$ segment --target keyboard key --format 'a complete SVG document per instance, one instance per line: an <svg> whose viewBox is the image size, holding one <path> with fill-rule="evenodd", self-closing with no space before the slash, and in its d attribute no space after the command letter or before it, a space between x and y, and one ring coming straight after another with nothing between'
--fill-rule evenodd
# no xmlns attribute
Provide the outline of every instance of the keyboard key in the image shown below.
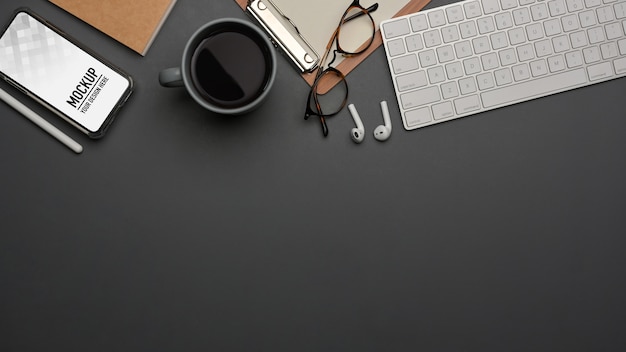
<svg viewBox="0 0 626 352"><path fill-rule="evenodd" d="M528 61L535 58L534 54L533 45L531 44L524 44L524 45L517 47L517 54L519 61L523 62L524 61Z"/></svg>
<svg viewBox="0 0 626 352"><path fill-rule="evenodd" d="M491 73L484 73L477 76L478 89L479 88L480 90L484 90L492 88L496 85L495 84L493 76Z"/></svg>
<svg viewBox="0 0 626 352"><path fill-rule="evenodd" d="M491 52L481 56L481 61L483 70L485 71L489 71L498 67L499 65L498 55L494 52Z"/></svg>
<svg viewBox="0 0 626 352"><path fill-rule="evenodd" d="M446 65L446 70L448 78L448 79L453 80L462 76L463 76L464 72L462 66L460 62L454 62Z"/></svg>
<svg viewBox="0 0 626 352"><path fill-rule="evenodd" d="M497 32L491 35L490 36L490 40L493 50L498 50L504 48L508 46L508 41L507 36L505 32Z"/></svg>
<svg viewBox="0 0 626 352"><path fill-rule="evenodd" d="M609 43L605 43L601 45L600 44L600 49L602 56L603 59L609 59L617 57L619 53L618 52L618 48L616 44L616 43L611 42Z"/></svg>
<svg viewBox="0 0 626 352"><path fill-rule="evenodd" d="M496 15L495 16L496 28L499 30L507 29L513 26L513 19L510 13L508 12L503 12L505 13L500 13Z"/></svg>
<svg viewBox="0 0 626 352"><path fill-rule="evenodd" d="M512 77L510 69L506 68L498 70L497 69L494 73L496 84L499 86L504 86L504 85L512 83Z"/></svg>
<svg viewBox="0 0 626 352"><path fill-rule="evenodd" d="M539 23L534 23L527 26L526 25L526 30L528 39L532 41L535 40L542 38L544 35L543 29L541 24Z"/></svg>
<svg viewBox="0 0 626 352"><path fill-rule="evenodd" d="M411 17L410 20L411 27L413 31L413 32L417 32L422 31L428 29L428 25L427 20L425 15L421 14L417 14L417 15Z"/></svg>
<svg viewBox="0 0 626 352"><path fill-rule="evenodd" d="M562 91L566 89L582 85L588 81L584 69L577 69L572 71L568 71L552 76L544 77L512 85L502 87L497 90L488 91L481 94L481 99L485 108L506 105L525 100L529 98L541 96L551 93Z"/></svg>
<svg viewBox="0 0 626 352"><path fill-rule="evenodd" d="M438 86L433 86L408 93L401 94L402 107L405 109L410 109L415 107L419 107L423 105L430 104L441 100Z"/></svg>
<svg viewBox="0 0 626 352"><path fill-rule="evenodd" d="M482 13L478 1L474 1L466 3L463 6L465 14L466 14L466 18L470 19L478 17L483 14Z"/></svg>
<svg viewBox="0 0 626 352"><path fill-rule="evenodd" d="M490 50L491 49L490 44L488 37L479 37L472 40L472 45L475 53L477 54L481 54L486 52Z"/></svg>
<svg viewBox="0 0 626 352"><path fill-rule="evenodd" d="M558 53L561 52L566 51L570 49L570 43L567 36L565 35L561 35L563 36L559 36L552 39L552 45L554 49L554 51Z"/></svg>
<svg viewBox="0 0 626 352"><path fill-rule="evenodd" d="M393 57L396 56L401 55L406 53L404 45L404 41L402 38L398 38L387 43L387 48L389 55Z"/></svg>
<svg viewBox="0 0 626 352"><path fill-rule="evenodd" d="M578 21L578 16L576 15L569 15L561 18L562 26L564 32L569 32L577 29L580 28Z"/></svg>
<svg viewBox="0 0 626 352"><path fill-rule="evenodd" d="M619 38L623 36L622 26L621 26L617 23L610 23L612 24L607 24L605 27L607 39L609 40L613 40Z"/></svg>
<svg viewBox="0 0 626 352"><path fill-rule="evenodd" d="M464 70L467 75L472 75L477 73L481 71L481 65L480 61L478 57L474 57L463 60L463 64Z"/></svg>
<svg viewBox="0 0 626 352"><path fill-rule="evenodd" d="M583 63L583 59L581 54L580 51L574 51L565 54L566 63L569 68L574 68L582 65Z"/></svg>
<svg viewBox="0 0 626 352"><path fill-rule="evenodd" d="M545 60L541 59L543 60L537 60L530 63L530 65L531 73L533 77L537 77L545 75L548 73L548 69Z"/></svg>
<svg viewBox="0 0 626 352"><path fill-rule="evenodd" d="M451 117L454 115L453 106L452 108L452 103L448 102L444 102L442 103L433 105L432 107L433 115L434 119L439 120Z"/></svg>
<svg viewBox="0 0 626 352"><path fill-rule="evenodd" d="M444 67L438 66L432 68L427 70L429 80L431 84L435 84L443 82L446 78L443 68Z"/></svg>
<svg viewBox="0 0 626 352"><path fill-rule="evenodd" d="M480 99L479 99L478 95L473 95L465 97L454 100L454 103L456 111L459 115L474 111L481 109Z"/></svg>
<svg viewBox="0 0 626 352"><path fill-rule="evenodd" d="M469 56L472 55L472 49L471 45L469 41L463 41L461 42L455 43L454 46L455 52L458 59L461 59Z"/></svg>
<svg viewBox="0 0 626 352"><path fill-rule="evenodd" d="M595 27L588 30L587 29L587 33L589 38L589 43L591 44L595 44L601 42L602 42L606 39L604 33L604 31L602 27Z"/></svg>
<svg viewBox="0 0 626 352"><path fill-rule="evenodd" d="M626 55L626 39L623 39L618 41L619 50L621 55Z"/></svg>
<svg viewBox="0 0 626 352"><path fill-rule="evenodd" d="M613 61L615 69L615 72L618 74L626 74L626 57L625 57Z"/></svg>
<svg viewBox="0 0 626 352"><path fill-rule="evenodd" d="M585 28L596 25L597 23L595 13L595 11L591 10L587 11L586 11L579 13L579 15L580 23L581 27Z"/></svg>
<svg viewBox="0 0 626 352"><path fill-rule="evenodd" d="M508 34L509 40L511 45L517 45L525 42L526 41L526 37L524 29L520 28L516 28L512 29L507 32Z"/></svg>
<svg viewBox="0 0 626 352"><path fill-rule="evenodd" d="M566 0L566 5L569 12L573 12L581 10L584 8L583 1L581 0Z"/></svg>
<svg viewBox="0 0 626 352"><path fill-rule="evenodd" d="M526 80L530 78L530 71L527 64L522 64L521 65L517 65L512 67L514 81L521 81Z"/></svg>
<svg viewBox="0 0 626 352"><path fill-rule="evenodd" d="M539 3L530 7L531 11L531 15L534 21L539 21L548 18L548 10L547 6L543 3Z"/></svg>
<svg viewBox="0 0 626 352"><path fill-rule="evenodd" d="M421 36L421 34L414 34L416 35L411 35L406 37L405 40L407 48L409 52L417 51L423 49L423 42Z"/></svg>
<svg viewBox="0 0 626 352"><path fill-rule="evenodd" d="M423 37L425 45L427 48L436 46L441 44L441 38L440 31L438 30L429 30L431 31L424 32Z"/></svg>
<svg viewBox="0 0 626 352"><path fill-rule="evenodd" d="M435 52L432 50L427 50L418 53L420 63L422 67L429 67L437 64L437 60Z"/></svg>
<svg viewBox="0 0 626 352"><path fill-rule="evenodd" d="M471 93L475 93L477 89L475 81L476 80L472 77L467 77L460 80L459 79L459 83L460 91L462 95L466 95Z"/></svg>
<svg viewBox="0 0 626 352"><path fill-rule="evenodd" d="M612 6L607 6L599 8L595 11L597 12L598 22L601 23L606 23L611 21L614 20L614 13L612 9Z"/></svg>
<svg viewBox="0 0 626 352"><path fill-rule="evenodd" d="M458 96L459 94L458 86L455 80L451 82L447 82L441 85L442 95L444 99L450 99Z"/></svg>
<svg viewBox="0 0 626 352"><path fill-rule="evenodd" d="M449 43L458 41L460 38L457 26L447 26L449 27L442 28L442 30L441 31L444 43Z"/></svg>
<svg viewBox="0 0 626 352"><path fill-rule="evenodd" d="M443 46L436 49L437 56L440 63L445 63L451 61L455 58L454 51L451 45L445 45L447 46Z"/></svg>
<svg viewBox="0 0 626 352"><path fill-rule="evenodd" d="M426 86L428 83L425 72L423 71L417 71L415 72L399 76L396 79L397 86L399 91L405 91L422 87Z"/></svg>
<svg viewBox="0 0 626 352"><path fill-rule="evenodd" d="M610 62L604 62L599 64L588 66L587 69L589 75L589 79L592 81L609 78L613 75L613 67Z"/></svg>
<svg viewBox="0 0 626 352"><path fill-rule="evenodd" d="M461 35L462 38L465 39L476 36L478 34L475 22L471 21L472 22L464 22L459 25L459 28Z"/></svg>
<svg viewBox="0 0 626 352"><path fill-rule="evenodd" d="M617 19L621 19L626 18L626 4L625 2L621 2L614 5L615 16Z"/></svg>
<svg viewBox="0 0 626 352"><path fill-rule="evenodd" d="M393 71L397 74L399 74L414 70L418 68L418 64L416 56L413 54L401 57L392 60Z"/></svg>
<svg viewBox="0 0 626 352"><path fill-rule="evenodd" d="M492 17L485 17L477 20L477 24L479 33L482 34L486 34L495 31L495 25Z"/></svg>
<svg viewBox="0 0 626 352"><path fill-rule="evenodd" d="M566 68L565 63L565 62L562 55L555 55L557 56L549 57L548 60L548 65L550 72L556 72L564 70Z"/></svg>
<svg viewBox="0 0 626 352"><path fill-rule="evenodd" d="M547 36L551 36L556 35L562 33L560 21L557 19L552 19L544 22L545 34ZM530 39L533 40L535 39Z"/></svg>
<svg viewBox="0 0 626 352"><path fill-rule="evenodd" d="M517 9L513 11L513 17L515 25L516 25L520 26L525 24L530 23L531 19L529 9L524 7L524 8Z"/></svg>
<svg viewBox="0 0 626 352"><path fill-rule="evenodd" d="M484 14L490 14L498 12L500 10L499 1L500 0L483 0L482 3Z"/></svg>
<svg viewBox="0 0 626 352"><path fill-rule="evenodd" d="M563 32L570 32L579 28L581 27L578 23L578 16L574 15L569 15L567 16L563 16L561 19L561 23L563 26Z"/></svg>
<svg viewBox="0 0 626 352"><path fill-rule="evenodd" d="M449 23L454 23L462 21L464 17L462 9L460 5L455 5L457 6L451 6L446 9L446 13L448 20Z"/></svg>
<svg viewBox="0 0 626 352"><path fill-rule="evenodd" d="M581 31L570 34L570 38L571 44L574 49L583 47L588 45L587 36L585 32Z"/></svg>
<svg viewBox="0 0 626 352"><path fill-rule="evenodd" d="M512 48L511 48L500 51L499 54L500 62L502 66L506 66L511 65L517 62L517 59L516 50Z"/></svg>
<svg viewBox="0 0 626 352"><path fill-rule="evenodd" d="M565 4L563 0L554 0L548 2L548 6L551 16L558 16L562 15L566 13L566 8Z"/></svg>
<svg viewBox="0 0 626 352"><path fill-rule="evenodd" d="M432 116L430 107L424 107L419 109L408 111L405 114L405 118L407 126L413 127L427 123L432 121Z"/></svg>
<svg viewBox="0 0 626 352"><path fill-rule="evenodd" d="M585 63L590 64L590 63L594 63L600 61L601 59L600 51L598 47L591 47L583 49L583 55Z"/></svg>
<svg viewBox="0 0 626 352"><path fill-rule="evenodd" d="M603 4L602 0L585 0L584 2L586 7L589 8L599 6Z"/></svg>
<svg viewBox="0 0 626 352"><path fill-rule="evenodd" d="M431 27L437 27L442 26L446 24L446 20L445 15L443 10L433 10L428 13L428 19Z"/></svg>
<svg viewBox="0 0 626 352"><path fill-rule="evenodd" d="M537 55L537 57L544 57L552 54L553 53L552 46L552 42L549 40L542 40L535 43L535 51ZM520 61L522 61L521 59L520 57Z"/></svg>
<svg viewBox="0 0 626 352"><path fill-rule="evenodd" d="M405 35L410 33L408 22L404 19L400 19L392 22L385 23L383 27L384 32L387 39L394 38L400 36Z"/></svg>
<svg viewBox="0 0 626 352"><path fill-rule="evenodd" d="M503 10L506 10L511 9L517 7L517 0L501 0L501 5Z"/></svg>

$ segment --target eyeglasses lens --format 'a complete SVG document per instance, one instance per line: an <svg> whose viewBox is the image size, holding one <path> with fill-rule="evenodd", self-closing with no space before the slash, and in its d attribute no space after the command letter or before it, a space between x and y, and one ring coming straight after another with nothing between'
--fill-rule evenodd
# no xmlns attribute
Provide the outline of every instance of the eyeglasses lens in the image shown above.
<svg viewBox="0 0 626 352"><path fill-rule="evenodd" d="M311 110L317 112L316 104L318 104L321 111L318 111L323 115L330 116L336 114L342 110L345 104L345 100L347 99L348 91L347 84L343 76L337 71L331 69L325 71L318 79L314 87L313 88L315 92L314 96L311 98L310 105ZM332 89L328 90L330 86L335 85Z"/></svg>
<svg viewBox="0 0 626 352"><path fill-rule="evenodd" d="M349 9L340 27L337 40L338 45L340 50L348 54L357 54L363 52L370 45L374 35L375 29L375 25L372 19L365 10L354 6L353 8Z"/></svg>

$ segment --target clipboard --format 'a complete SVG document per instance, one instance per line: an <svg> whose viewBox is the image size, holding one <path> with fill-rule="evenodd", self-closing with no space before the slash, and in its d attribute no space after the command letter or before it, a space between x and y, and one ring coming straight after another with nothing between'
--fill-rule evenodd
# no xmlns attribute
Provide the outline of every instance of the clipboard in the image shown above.
<svg viewBox="0 0 626 352"><path fill-rule="evenodd" d="M311 86L314 82L319 58L323 53L343 11L349 6L352 0L235 0L240 7L256 20L300 72L304 80ZM378 27L380 22L387 19L419 11L431 0L363 0L362 5L367 7L378 1L379 6L377 10L371 13L377 27L377 31L373 43L367 51L359 55L348 58L337 58L335 67L346 75L350 72L382 44L382 38ZM324 86L319 86L319 92L324 93L331 89L337 82L329 82Z"/></svg>

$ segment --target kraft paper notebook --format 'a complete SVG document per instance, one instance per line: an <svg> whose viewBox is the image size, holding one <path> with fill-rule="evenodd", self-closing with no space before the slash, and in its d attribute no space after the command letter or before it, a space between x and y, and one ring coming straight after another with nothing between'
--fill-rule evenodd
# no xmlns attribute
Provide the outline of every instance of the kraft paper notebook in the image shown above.
<svg viewBox="0 0 626 352"><path fill-rule="evenodd" d="M317 54L322 55L331 36L336 27L341 16L347 7L351 4L353 0L269 0L268 6L272 4L279 10L281 14L288 18L293 26L297 27L297 34L292 35L302 37ZM378 1L379 8L371 14L378 28L380 22L390 18L419 11L431 0L360 0L361 6L368 7ZM336 67L346 75L382 44L382 39L378 31L371 47L365 52L357 56L337 61ZM315 78L315 71L302 73L302 77L311 85ZM250 0L235 0L241 8L245 10L249 4ZM320 91L325 91L331 88L332 84L327 87L320 87Z"/></svg>
<svg viewBox="0 0 626 352"><path fill-rule="evenodd" d="M140 54L145 55L165 20L176 2L176 0L48 0L55 4Z"/></svg>

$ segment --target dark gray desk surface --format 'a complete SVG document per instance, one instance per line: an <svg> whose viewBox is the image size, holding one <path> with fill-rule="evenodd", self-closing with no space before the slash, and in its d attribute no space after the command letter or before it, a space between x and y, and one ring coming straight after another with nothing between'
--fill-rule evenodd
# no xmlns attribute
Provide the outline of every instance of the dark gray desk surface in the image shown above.
<svg viewBox="0 0 626 352"><path fill-rule="evenodd" d="M82 143L86 151L77 156L2 103L0 108L0 350L5 351L486 351L623 351L626 347L626 141L626 79L617 80L411 132L402 129L382 47L348 76L352 101L358 106L368 133L363 145L355 145L348 136L353 123L347 111L329 120L330 136L323 140L317 120L303 121L303 106L308 88L284 58L279 58L279 75L268 103L251 115L234 119L214 116L200 109L184 92L159 87L156 76L161 69L177 65L185 40L196 28L215 17L246 17L230 0L198 2L179 0L147 56L143 58L43 0L0 2L2 24L17 5L27 5L133 74L138 88L104 140L92 141L22 96L23 101ZM391 140L381 144L372 138L373 128L382 123L378 102L389 101L394 129Z"/></svg>

